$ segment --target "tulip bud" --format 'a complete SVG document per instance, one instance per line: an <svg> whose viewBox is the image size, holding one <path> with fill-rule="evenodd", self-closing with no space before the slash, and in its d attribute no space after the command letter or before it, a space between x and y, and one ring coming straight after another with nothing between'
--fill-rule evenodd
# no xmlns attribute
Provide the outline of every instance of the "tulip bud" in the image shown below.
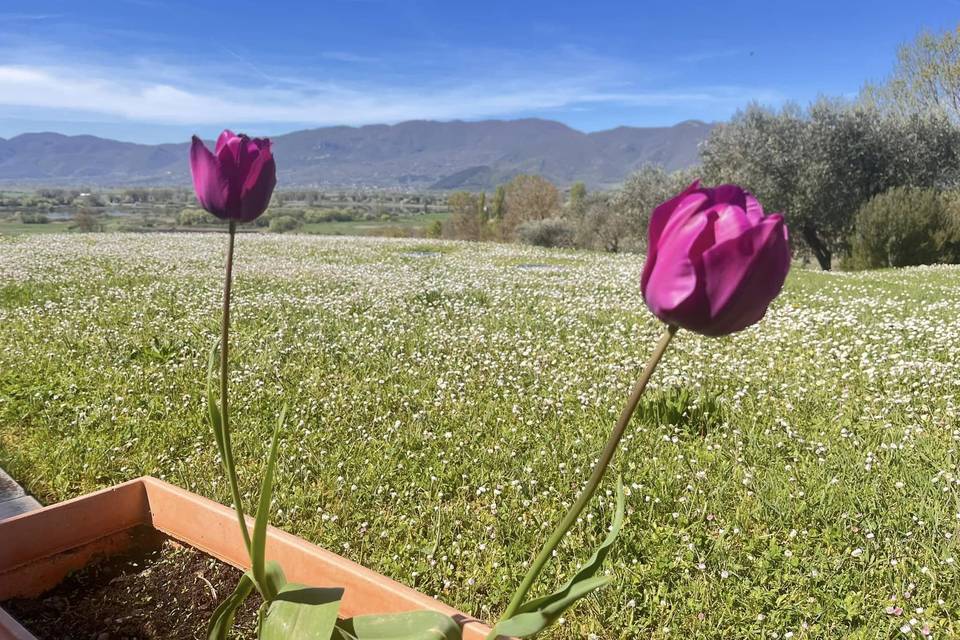
<svg viewBox="0 0 960 640"><path fill-rule="evenodd" d="M710 336L721 336L741 330L759 321L784 284L790 265L790 254L787 229L781 214L765 215L757 199L737 185L724 185L714 188L702 188L696 181L682 193L655 208L650 219L647 257L641 281L643 295L650 310L664 322Z"/></svg>
<svg viewBox="0 0 960 640"><path fill-rule="evenodd" d="M211 153L197 136L193 136L190 157L190 162L196 196L204 209L221 219L242 222L249 222L260 216L267 208L276 183L276 167L269 138L250 138L243 134L237 135L229 130L223 130L216 143L215 152Z"/></svg>

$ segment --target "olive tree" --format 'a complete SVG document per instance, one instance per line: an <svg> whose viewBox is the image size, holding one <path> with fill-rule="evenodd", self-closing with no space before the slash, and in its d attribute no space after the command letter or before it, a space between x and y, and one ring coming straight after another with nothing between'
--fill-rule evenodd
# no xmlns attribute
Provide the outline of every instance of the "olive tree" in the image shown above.
<svg viewBox="0 0 960 640"><path fill-rule="evenodd" d="M618 190L612 194L611 207L621 215L627 225L627 245L631 248L644 248L646 243L646 233L651 213L656 206L674 196L688 186L695 179L699 169L693 168L668 173L662 166L646 164L629 176Z"/></svg>
<svg viewBox="0 0 960 640"><path fill-rule="evenodd" d="M804 112L792 104L777 112L754 104L736 115L728 124L715 128L701 150L705 178L711 182L738 182L754 193L769 211L783 212L792 231L802 240L824 270L831 269L835 252L847 252L855 213L868 199L897 186L934 187L954 183L960 168L960 131L942 114L927 112L905 115L889 114L871 106L821 99Z"/></svg>
<svg viewBox="0 0 960 640"><path fill-rule="evenodd" d="M586 248L599 249L609 252L619 252L630 235L636 231L631 225L624 209L616 207L614 203L615 193L600 193L596 192L586 196L583 205L583 215L577 224L574 243L579 247Z"/></svg>

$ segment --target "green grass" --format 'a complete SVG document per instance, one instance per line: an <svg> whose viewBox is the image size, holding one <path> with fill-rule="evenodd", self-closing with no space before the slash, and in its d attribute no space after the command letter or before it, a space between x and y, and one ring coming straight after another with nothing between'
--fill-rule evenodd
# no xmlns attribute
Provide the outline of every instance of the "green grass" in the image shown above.
<svg viewBox="0 0 960 640"><path fill-rule="evenodd" d="M241 485L250 509L273 421L282 402L291 404L272 519L275 524L485 619L496 618L533 555L582 483L661 328L645 309L638 288L642 257L551 251L514 246L245 234L238 239L232 384ZM917 637L926 623L936 638L960 636L958 410L960 330L960 268L940 267L852 274L796 271L761 325L729 338L709 339L681 332L654 378L654 387L614 463L629 489L627 524L608 565L616 584L576 607L550 637L575 638L882 638ZM44 502L57 501L144 474L153 474L223 502L228 496L201 404L207 352L217 330L224 234L19 236L0 240L0 463ZM539 591L568 575L602 537L613 505L613 475L561 549Z"/></svg>
<svg viewBox="0 0 960 640"><path fill-rule="evenodd" d="M15 235L24 234L38 234L65 233L70 230L71 222L67 221L56 221L43 224L30 224L5 220L0 222L0 236L7 234Z"/></svg>
<svg viewBox="0 0 960 640"><path fill-rule="evenodd" d="M449 217L449 213L429 213L399 216L389 220L360 220L304 224L293 233L327 235L354 236L377 236L403 234L410 232L424 232L436 221L443 222ZM124 225L128 229L151 223L163 229L169 229L177 226L175 218L167 215L138 215L121 217L108 217L98 220L102 231L109 232L124 231ZM0 220L0 235L42 234L74 232L72 221L53 221L43 224L27 224L10 219ZM190 227L179 227L180 230L189 231L216 230L215 226L211 224L210 228ZM268 228L258 228L257 232L266 233Z"/></svg>
<svg viewBox="0 0 960 640"><path fill-rule="evenodd" d="M361 220L304 224L297 232L302 233L311 233L325 235L380 235L389 230L425 230L435 221L443 222L447 219L449 214L445 213L429 213L416 215L400 216L391 220Z"/></svg>

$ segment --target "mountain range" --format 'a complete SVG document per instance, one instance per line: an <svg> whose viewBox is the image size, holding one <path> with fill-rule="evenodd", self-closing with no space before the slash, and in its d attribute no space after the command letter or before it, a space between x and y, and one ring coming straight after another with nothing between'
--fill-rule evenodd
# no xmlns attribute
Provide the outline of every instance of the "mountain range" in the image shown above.
<svg viewBox="0 0 960 640"><path fill-rule="evenodd" d="M628 174L648 162L673 170L696 164L699 145L715 125L691 120L668 127L621 127L587 134L556 121L537 119L471 121L410 121L393 125L337 126L297 131L272 137L280 187L317 187L470 190L489 189L522 172L542 175L562 186L581 180L593 188L620 183ZM8 139L0 139L0 184L58 186L189 186L190 180L188 161L189 143L149 145L118 141L86 135L68 136L56 133L27 133Z"/></svg>

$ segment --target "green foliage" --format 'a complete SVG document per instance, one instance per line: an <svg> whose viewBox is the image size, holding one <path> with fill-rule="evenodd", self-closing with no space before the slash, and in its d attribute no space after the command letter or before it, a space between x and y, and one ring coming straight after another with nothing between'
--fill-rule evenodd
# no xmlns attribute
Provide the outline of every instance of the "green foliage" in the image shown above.
<svg viewBox="0 0 960 640"><path fill-rule="evenodd" d="M254 585L252 574L248 571L242 575L234 591L220 602L208 622L207 635L208 640L227 640L233 626L236 611L253 591Z"/></svg>
<svg viewBox="0 0 960 640"><path fill-rule="evenodd" d="M20 212L19 217L20 221L24 224L48 224L50 221L47 215L36 213Z"/></svg>
<svg viewBox="0 0 960 640"><path fill-rule="evenodd" d="M265 611L262 618L258 635L259 640L325 640L332 637L337 620L343 589L337 588L315 588L289 583L281 587L275 598L268 603L264 603Z"/></svg>
<svg viewBox="0 0 960 640"><path fill-rule="evenodd" d="M592 193L584 201L582 216L577 220L575 244L579 247L598 249L613 253L620 251L631 238L639 240L639 235L645 232L645 227L631 224L629 207L633 207L628 198L623 198L618 207L615 201L617 194L605 193Z"/></svg>
<svg viewBox="0 0 960 640"><path fill-rule="evenodd" d="M640 419L650 424L669 425L675 427L688 434L698 434L703 436L724 425L726 419L724 407L716 397L703 391L694 391L688 386L666 388L652 393L641 403L639 413Z"/></svg>
<svg viewBox="0 0 960 640"><path fill-rule="evenodd" d="M221 225L225 223L211 214L201 209L195 208L187 208L180 211L177 217L177 223L181 226L198 226Z"/></svg>
<svg viewBox="0 0 960 640"><path fill-rule="evenodd" d="M567 208L571 216L575 217L579 217L582 213L585 199L587 195L587 189L584 182L579 181L570 186Z"/></svg>
<svg viewBox="0 0 960 640"><path fill-rule="evenodd" d="M498 185L495 191L493 201L491 218L496 221L500 221L503 220L506 210L506 188L502 185Z"/></svg>
<svg viewBox="0 0 960 640"><path fill-rule="evenodd" d="M562 218L551 218L547 219L524 222L517 227L516 234L519 241L525 244L551 248L570 247L574 246L575 230L572 223Z"/></svg>
<svg viewBox="0 0 960 640"><path fill-rule="evenodd" d="M299 229L302 225L301 221L296 217L284 215L278 215L278 216L270 218L269 227L269 231L272 233L283 233L293 231Z"/></svg>
<svg viewBox="0 0 960 640"><path fill-rule="evenodd" d="M429 238L438 238L442 236L443 230L443 223L439 220L433 220L428 226L426 231L425 236Z"/></svg>
<svg viewBox="0 0 960 640"><path fill-rule="evenodd" d="M268 587L266 564L265 559L266 539L270 507L273 493L274 476L277 460L280 435L283 428L288 407L284 405L280 413L273 434L270 450L265 468L262 474L260 494L256 513L254 530L251 542L250 554L251 558L251 569L258 588L264 596L265 601L271 601L277 590ZM278 564L276 570L281 571Z"/></svg>
<svg viewBox="0 0 960 640"><path fill-rule="evenodd" d="M92 232L102 230L102 225L96 214L90 209L82 208L73 216L71 228L81 232Z"/></svg>
<svg viewBox="0 0 960 640"><path fill-rule="evenodd" d="M450 616L432 611L421 610L394 614L370 615L357 616L338 622L332 640L459 640L462 636L460 626Z"/></svg>
<svg viewBox="0 0 960 640"><path fill-rule="evenodd" d="M955 121L960 121L960 25L952 29L939 33L924 30L911 42L902 45L898 51L895 69L885 83L866 85L862 96L865 101L897 113L908 114L934 110L946 113Z"/></svg>
<svg viewBox="0 0 960 640"><path fill-rule="evenodd" d="M956 249L960 244L960 232L955 214L948 207L948 201L938 190L900 187L876 196L861 207L857 213L852 248L852 267L863 268L897 267L957 261Z"/></svg>
<svg viewBox="0 0 960 640"><path fill-rule="evenodd" d="M355 215L349 211L337 210L308 210L303 215L303 221L308 224L316 224L332 222L348 222L355 219Z"/></svg>
<svg viewBox="0 0 960 640"><path fill-rule="evenodd" d="M206 385L205 389L208 421L211 427L221 460L224 464L224 472L227 458L222 416L217 398L217 389L219 369L217 358L219 341L214 341L208 356Z"/></svg>
<svg viewBox="0 0 960 640"><path fill-rule="evenodd" d="M891 115L874 108L821 99L804 111L790 104L778 112L754 105L737 114L729 123L715 128L701 150L705 180L709 183L735 182L749 189L759 198L767 211L784 213L795 240L802 239L823 269L830 269L834 253L848 250L855 212L870 198L898 186L935 187L953 184L960 174L960 130L945 117L936 113L918 113L905 116Z"/></svg>
<svg viewBox="0 0 960 640"><path fill-rule="evenodd" d="M619 534L624 522L626 499L622 480L618 479L616 494L616 506L612 522L606 539L599 545L590 558L564 586L552 594L535 599L521 605L516 614L496 624L490 637L502 636L533 637L555 623L564 612L575 603L613 580L612 576L597 576L604 562Z"/></svg>

